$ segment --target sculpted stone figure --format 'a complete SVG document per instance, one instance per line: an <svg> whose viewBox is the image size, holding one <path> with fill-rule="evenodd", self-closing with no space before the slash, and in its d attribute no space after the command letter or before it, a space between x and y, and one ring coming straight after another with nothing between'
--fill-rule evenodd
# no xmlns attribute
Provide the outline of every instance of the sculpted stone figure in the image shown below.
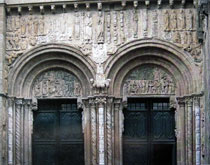
<svg viewBox="0 0 210 165"><path fill-rule="evenodd" d="M45 35L45 27L44 16L40 16L42 17L39 19L39 35L42 35L40 36Z"/></svg>
<svg viewBox="0 0 210 165"><path fill-rule="evenodd" d="M32 35L33 33L33 17L31 16L29 16L27 26L27 34Z"/></svg>
<svg viewBox="0 0 210 165"><path fill-rule="evenodd" d="M134 29L134 38L138 38L138 14L136 8L133 12L133 13L134 27L133 25Z"/></svg>
<svg viewBox="0 0 210 165"><path fill-rule="evenodd" d="M37 17L35 17L33 23L33 25L34 29L33 27L34 36L37 36L38 35L39 27L39 21Z"/></svg>
<svg viewBox="0 0 210 165"><path fill-rule="evenodd" d="M170 19L168 10L165 10L164 13L164 27L165 31L169 31L170 29Z"/></svg>
<svg viewBox="0 0 210 165"><path fill-rule="evenodd" d="M186 27L186 20L185 13L183 9L181 9L179 13L178 22L178 29L180 30L184 30Z"/></svg>
<svg viewBox="0 0 210 165"><path fill-rule="evenodd" d="M154 10L152 18L153 22L152 27L152 35L153 37L157 37L158 35L158 12L155 10Z"/></svg>
<svg viewBox="0 0 210 165"><path fill-rule="evenodd" d="M21 28L20 26L21 31L21 35L22 37L26 37L26 21L25 17L21 17Z"/></svg>
<svg viewBox="0 0 210 165"><path fill-rule="evenodd" d="M111 16L109 11L107 14L106 20L107 28L107 37L106 35L107 39L107 43L110 44L111 42Z"/></svg>
<svg viewBox="0 0 210 165"><path fill-rule="evenodd" d="M90 12L88 12L90 11L86 12L85 18L84 23L85 21L85 28L84 39L86 43L87 41L87 43L91 41L92 35L92 18Z"/></svg>
<svg viewBox="0 0 210 165"><path fill-rule="evenodd" d="M98 17L98 29L97 33L98 33L97 39L98 43L102 44L103 42L104 44L104 20L103 13L100 11L99 10Z"/></svg>
<svg viewBox="0 0 210 165"><path fill-rule="evenodd" d="M114 37L114 43L117 44L118 44L118 20L117 13L118 12L114 11L113 16L113 22L114 30L114 34L113 39Z"/></svg>
<svg viewBox="0 0 210 165"><path fill-rule="evenodd" d="M120 11L120 26L121 34L120 32L121 43L124 43L126 38L125 39L124 26L124 12L122 11Z"/></svg>
<svg viewBox="0 0 210 165"><path fill-rule="evenodd" d="M186 22L187 30L193 30L193 26L194 18L193 12L190 10L188 10L186 17Z"/></svg>
<svg viewBox="0 0 210 165"><path fill-rule="evenodd" d="M171 30L177 30L177 14L175 10L173 10L171 14L170 22L171 28Z"/></svg>
<svg viewBox="0 0 210 165"><path fill-rule="evenodd" d="M177 44L181 44L181 36L179 32L177 31L176 30L173 34L173 42Z"/></svg>
<svg viewBox="0 0 210 165"><path fill-rule="evenodd" d="M148 12L146 9L144 13L143 11L143 18L144 22L143 27L143 36L146 37L148 33Z"/></svg>
<svg viewBox="0 0 210 165"><path fill-rule="evenodd" d="M80 37L80 23L79 12L75 11L75 15L74 13L75 17L75 22L74 27L75 39L79 39Z"/></svg>

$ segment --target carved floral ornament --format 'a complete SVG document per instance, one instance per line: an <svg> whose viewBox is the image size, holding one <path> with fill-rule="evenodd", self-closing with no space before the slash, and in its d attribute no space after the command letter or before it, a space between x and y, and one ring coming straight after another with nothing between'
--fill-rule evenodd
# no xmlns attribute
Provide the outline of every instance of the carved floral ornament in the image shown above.
<svg viewBox="0 0 210 165"><path fill-rule="evenodd" d="M49 97L74 97L81 96L82 90L81 85L77 78L72 74L68 72L61 70L48 70L50 71L46 71L39 75L34 82L32 90L33 91L33 95L38 98Z"/></svg>
<svg viewBox="0 0 210 165"><path fill-rule="evenodd" d="M134 96L144 94L155 94L174 95L176 86L174 81L172 77L170 75L160 68L153 66L144 66L135 69L129 73L129 75L125 78L123 86L123 94L126 95Z"/></svg>

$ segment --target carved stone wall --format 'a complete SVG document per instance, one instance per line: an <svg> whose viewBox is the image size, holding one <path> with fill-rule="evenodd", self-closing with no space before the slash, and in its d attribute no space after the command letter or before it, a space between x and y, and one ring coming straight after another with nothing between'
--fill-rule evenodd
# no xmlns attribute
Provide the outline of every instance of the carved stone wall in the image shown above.
<svg viewBox="0 0 210 165"><path fill-rule="evenodd" d="M162 69L158 67L154 66L142 66L140 67L135 69L128 74L124 81L123 90L123 94L129 96L136 96L144 94L161 94L165 95L170 94L170 95L175 94L175 83L171 75L168 74L170 73L167 73Z"/></svg>
<svg viewBox="0 0 210 165"><path fill-rule="evenodd" d="M186 8L158 8L138 5L138 0L127 6L124 0L121 5L112 5L97 3L92 9L89 3L84 3L80 8L76 2L68 11L64 5L57 10L55 5L51 5L49 10L43 5L39 6L40 13L35 9L32 13L32 7L28 6L28 11L21 12L21 7L17 8L18 12L9 11L7 16L6 43L6 67L4 77L6 83L9 76L13 75L31 79L32 85L31 91L33 99L52 98L66 98L77 97L78 103L82 103L83 115L83 127L86 165L118 165L122 164L122 138L124 121L123 110L124 103L122 97L126 98L130 96L158 96L176 97L178 88L178 84L175 80L185 77L190 78L185 82L188 82L196 76L202 79L202 74L198 75L197 69L202 73L202 65L203 59L201 51L201 44L197 41L196 22L196 9L190 7ZM179 99L176 115L176 125L178 160L178 164L201 164L202 145L200 129L202 108L200 109L199 100L193 100L194 98L190 92L197 92L202 84L198 84L194 87L184 84L187 88L193 88L184 93L191 95L185 98L181 102ZM32 164L31 152L31 136L33 125L32 100L12 98L8 98L7 123L7 132L8 164ZM150 59L155 56L148 46L155 48L154 44L148 43L147 50L142 61L138 57L138 67L128 73L126 77L122 76L122 82L118 82L114 80L118 75L114 73L113 79L109 79L109 73L106 73L107 68L112 68L111 63L105 63L113 59L118 61L110 56L119 56L122 47L124 54L132 56L128 51L127 43L129 43L131 47L136 48L135 41L147 39L163 42L171 46L170 50L163 51L164 55L160 55L161 50L165 50L160 43L158 50L158 58ZM77 58L69 53L62 56L62 60L58 60L59 53L52 48L53 53L51 55L46 45L55 43L70 46L82 54L82 58ZM54 57L53 62L46 62L39 66L40 62L33 51L43 45L46 46L47 58ZM122 98L117 98L109 90L109 86L115 87L113 81L117 82L117 90L121 88ZM81 76L80 72L74 72L72 73L66 70L71 70L80 68L82 73L94 70L95 75L85 74L83 81L89 78L87 82L80 81ZM36 70L37 77L29 76L22 72L26 71L33 60L35 64L30 71ZM81 84L91 83L92 87L86 97L81 101L83 89L86 88ZM62 65L67 58L72 61L64 66L65 70L59 69L51 69ZM173 73L173 66L180 63L181 68ZM20 64L22 60L31 60L26 67ZM93 66L75 66L82 63L86 61ZM170 52L170 59L165 55L167 51ZM28 52L32 52L33 58L28 57ZM122 61L125 65L129 63L134 59L128 61ZM45 70L44 64L50 64L48 68ZM26 86L31 83L20 81ZM118 66L113 68L117 70L123 69ZM170 0L170 7L173 5L173 0ZM164 60L167 64L161 67ZM143 64L144 60L148 62L150 64ZM23 68L14 68L19 65ZM145 1L146 6L150 1ZM178 71L185 71L179 74ZM42 50L44 55L46 50ZM147 58L147 53L151 56ZM185 56L180 59L180 55ZM173 105L177 104L174 100ZM71 67L67 65L71 65L76 67ZM29 138L23 138L23 135ZM153 62L157 59L157 63Z"/></svg>
<svg viewBox="0 0 210 165"><path fill-rule="evenodd" d="M50 70L40 74L35 80L33 87L33 96L37 97L35 98L54 97L76 97L81 96L82 88L80 83L77 78L73 74L69 73L66 71L61 70L57 69L59 70Z"/></svg>
<svg viewBox="0 0 210 165"><path fill-rule="evenodd" d="M202 61L201 50L201 46L198 42L196 34L196 9L140 9L137 7L129 8L125 10L117 6L113 10L108 6L99 8L99 11L95 10L81 10L77 9L66 12L60 12L53 14L46 12L45 14L39 13L17 15L12 13L7 18L6 47L6 57L8 61L8 65L10 65L21 55L28 50L38 45L49 43L66 43L78 48L86 55L91 57L91 59L97 63L103 63L109 56L114 54L118 47L133 40L143 38L156 38L168 41L173 43L184 50L190 53L196 63L200 63Z"/></svg>

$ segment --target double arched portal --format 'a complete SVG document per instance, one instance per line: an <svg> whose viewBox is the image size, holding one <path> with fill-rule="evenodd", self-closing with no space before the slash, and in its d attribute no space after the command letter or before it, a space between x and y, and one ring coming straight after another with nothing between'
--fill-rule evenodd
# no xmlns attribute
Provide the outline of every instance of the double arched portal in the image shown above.
<svg viewBox="0 0 210 165"><path fill-rule="evenodd" d="M96 64L79 50L64 44L49 44L40 46L28 51L13 64L9 74L9 88L8 93L10 97L8 104L8 164L23 164L36 164L35 160L44 161L44 164L52 164L53 155L59 152L60 157L53 160L58 164L66 164L72 158L71 153L81 154L82 164L88 165L105 164L109 165L132 164L152 164L151 157L155 151L152 138L146 138L155 136L164 137L159 139L175 148L172 153L170 146L165 151L171 151L172 156L169 162L188 163L200 162L200 105L200 85L201 80L200 71L194 64L191 56L170 43L160 40L136 40L120 47L114 55L109 57L104 64L103 75L106 79L97 84L96 79L98 75ZM164 128L168 130L158 135L153 131ZM44 151L38 147L45 144L45 149L50 145L55 146ZM73 133L68 131L62 134L63 128L68 129L72 129ZM135 141L137 152L130 144ZM38 149L43 155L35 154ZM156 148L161 147L161 143L157 143ZM74 128L83 130L75 132ZM152 116L157 113L156 120ZM142 154L139 150L147 150ZM75 143L77 147L71 148ZM133 154L133 158L127 156ZM175 111L175 122L173 122ZM64 147L70 145L69 149ZM71 137L78 137L76 140ZM66 118L73 121L69 122Z"/></svg>

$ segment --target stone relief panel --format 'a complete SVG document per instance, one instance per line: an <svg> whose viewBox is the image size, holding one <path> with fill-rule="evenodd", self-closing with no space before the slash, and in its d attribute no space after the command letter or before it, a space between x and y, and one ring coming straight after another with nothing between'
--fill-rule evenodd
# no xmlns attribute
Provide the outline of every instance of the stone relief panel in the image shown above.
<svg viewBox="0 0 210 165"><path fill-rule="evenodd" d="M34 82L32 90L34 96L38 98L49 97L74 97L81 96L82 92L81 94L82 90L81 85L77 78L72 74L68 72L61 70L48 70L50 71L45 71L45 72L38 76Z"/></svg>
<svg viewBox="0 0 210 165"><path fill-rule="evenodd" d="M9 15L7 18L7 27L6 44L8 65L11 65L17 57L21 55L27 50L41 44L52 43L65 43L71 45L80 49L85 55L92 56L95 49L99 49L94 45L103 45L101 47L106 47L105 56L101 59L106 60L108 56L114 54L116 50L119 46L135 39L148 38L155 38L162 39L175 44L179 47L190 53L196 63L200 63L202 61L201 52L201 47L197 39L195 19L196 13L196 9L140 9L136 6L135 8L117 9L111 9L103 8L100 10L73 10L68 12L52 14L53 13L47 13L43 14L35 13L31 15ZM99 60L93 57L93 61Z"/></svg>
<svg viewBox="0 0 210 165"><path fill-rule="evenodd" d="M171 95L175 94L175 83L172 77L166 72L160 68L155 66L142 66L130 72L128 76L126 76L126 77L123 84L123 95L126 96L135 96L143 94L158 94Z"/></svg>

